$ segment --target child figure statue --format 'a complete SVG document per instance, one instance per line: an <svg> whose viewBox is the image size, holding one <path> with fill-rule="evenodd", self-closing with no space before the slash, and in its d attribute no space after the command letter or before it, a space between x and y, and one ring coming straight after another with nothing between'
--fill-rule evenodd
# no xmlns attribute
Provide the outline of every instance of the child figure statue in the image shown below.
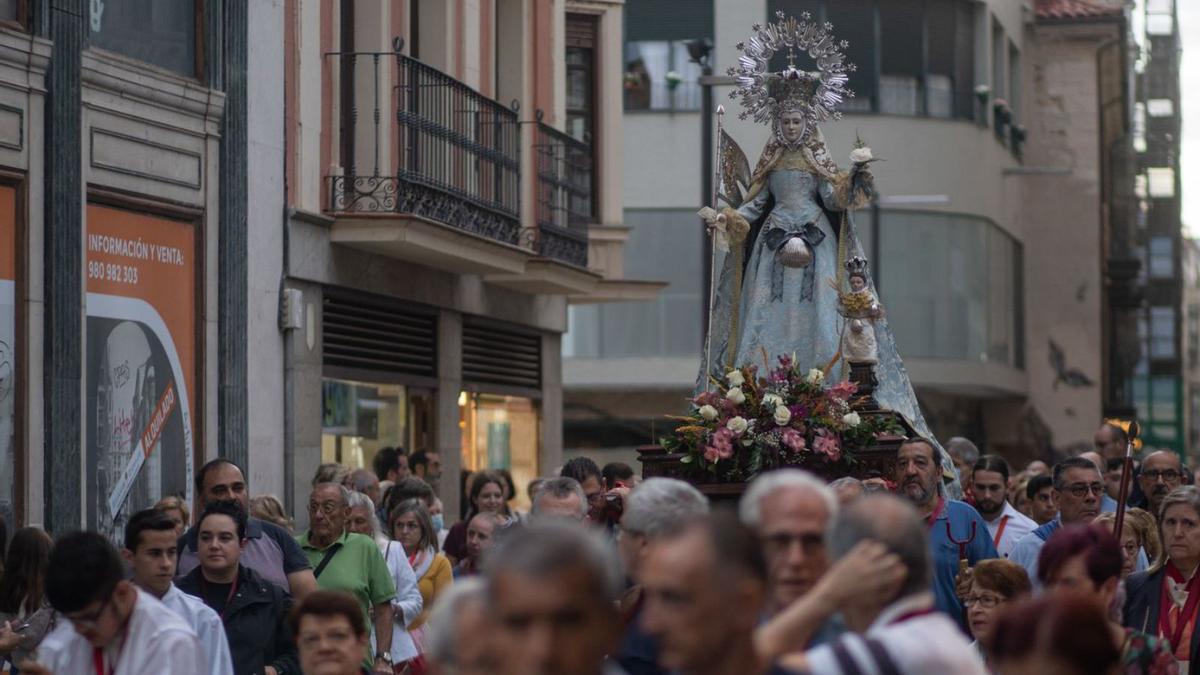
<svg viewBox="0 0 1200 675"><path fill-rule="evenodd" d="M869 287L867 276L867 261L860 257L854 257L846 261L845 266L848 274L849 292L839 294L840 313L845 317L841 338L841 348L843 357L848 363L873 364L878 363L878 351L874 322L883 316L883 310L876 297Z"/></svg>

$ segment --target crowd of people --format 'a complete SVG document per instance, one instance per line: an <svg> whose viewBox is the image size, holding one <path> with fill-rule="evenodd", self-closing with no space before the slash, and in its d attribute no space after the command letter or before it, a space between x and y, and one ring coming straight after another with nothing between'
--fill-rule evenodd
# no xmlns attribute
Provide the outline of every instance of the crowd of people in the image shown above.
<svg viewBox="0 0 1200 675"><path fill-rule="evenodd" d="M13 673L351 675L360 673L566 675L862 673L1185 674L1200 643L1200 491L1176 455L1154 451L1141 459L1128 494L1121 495L1125 432L1107 424L1096 433L1096 450L1052 465L1034 461L1019 472L960 437L940 446L922 438L908 438L898 449L893 476L826 482L798 468L773 471L755 478L736 502L713 502L690 483L670 478L638 479L628 465L578 458L528 485L529 513L515 509L517 487L505 472L481 471L464 480L465 513L448 529L434 488L441 470L435 454L380 450L372 472L325 464L314 475L301 533L277 497L252 494L241 467L222 458L195 473L198 514L176 497L130 516L120 546L93 532L74 532L54 539L35 527L16 531L4 557L0 585L0 655ZM965 499L949 499L946 484L959 478ZM943 473L942 451L952 456L958 475Z"/></svg>

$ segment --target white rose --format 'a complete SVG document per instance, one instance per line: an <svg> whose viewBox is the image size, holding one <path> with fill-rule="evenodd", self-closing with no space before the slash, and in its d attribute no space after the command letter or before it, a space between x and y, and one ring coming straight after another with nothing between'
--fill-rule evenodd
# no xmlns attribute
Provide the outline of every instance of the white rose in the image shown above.
<svg viewBox="0 0 1200 675"><path fill-rule="evenodd" d="M859 425L862 420L857 412L850 412L842 417L842 420L845 425L849 427L855 427Z"/></svg>
<svg viewBox="0 0 1200 675"><path fill-rule="evenodd" d="M869 147L864 146L860 148L855 148L850 154L850 158L853 163L862 163L867 162L873 159L873 153Z"/></svg>
<svg viewBox="0 0 1200 675"><path fill-rule="evenodd" d="M745 402L745 396L740 388L735 387L728 390L725 398L736 405L739 405Z"/></svg>
<svg viewBox="0 0 1200 675"><path fill-rule="evenodd" d="M763 407L777 407L783 405L783 398L776 394L766 394L762 400Z"/></svg>
<svg viewBox="0 0 1200 675"><path fill-rule="evenodd" d="M809 371L806 377L807 384L819 385L823 383L824 379L824 373L819 369L814 368Z"/></svg>
<svg viewBox="0 0 1200 675"><path fill-rule="evenodd" d="M700 407L698 412L703 419L710 421L714 420L718 415L718 411L711 405L704 405Z"/></svg>
<svg viewBox="0 0 1200 675"><path fill-rule="evenodd" d="M726 425L728 429L736 434L742 434L747 430L748 426L747 420L740 416L736 416L728 421Z"/></svg>
<svg viewBox="0 0 1200 675"><path fill-rule="evenodd" d="M742 372L738 370L731 370L726 375L727 384L732 387L740 387L744 382L744 378Z"/></svg>
<svg viewBox="0 0 1200 675"><path fill-rule="evenodd" d="M791 421L791 414L788 408L781 405L775 408L774 415L774 421L777 426L785 426Z"/></svg>

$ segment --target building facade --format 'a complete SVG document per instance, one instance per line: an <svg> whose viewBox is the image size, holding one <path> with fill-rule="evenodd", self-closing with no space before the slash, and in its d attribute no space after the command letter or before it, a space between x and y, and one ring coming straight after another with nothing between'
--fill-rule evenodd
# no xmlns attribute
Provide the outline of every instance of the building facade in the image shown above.
<svg viewBox="0 0 1200 675"><path fill-rule="evenodd" d="M682 0L672 3L631 3L626 9L626 222L637 225L628 244L627 273L670 283L653 304L572 307L565 345L566 451L632 460L635 446L654 442L672 426L664 416L684 411L698 370L706 302L704 232L694 212L704 202L701 66L690 61L689 42L711 41L714 72L721 74L736 58L735 46L754 24L773 20L776 11L832 22L837 38L850 41L846 59L858 65L849 82L856 95L844 108L845 118L822 126L830 153L845 167L857 136L885 160L872 166L882 198L855 218L890 323L930 427L941 439L960 434L1019 460L1087 444L1105 412L1122 402L1105 394L1108 270L1104 250L1114 223L1130 225L1109 212L1118 177L1102 157L1098 121L1107 97L1116 96L1116 112L1104 129L1127 143L1132 86L1109 91L1109 80L1130 84L1130 60L1097 61L1103 41L1129 47L1121 3L929 0L910 2L882 0ZM770 130L725 114L726 127L754 162ZM1085 36L1055 55L1056 26L1095 21L1105 37ZM736 114L726 81L712 78L715 99ZM1132 192L1132 171L1125 171L1126 195ZM1095 9L1095 15L1081 16L1083 4ZM1069 55L1070 66L1053 61Z"/></svg>
<svg viewBox="0 0 1200 675"><path fill-rule="evenodd" d="M539 0L410 0L384 3L322 0L282 4L281 109L262 118L280 126L264 137L280 139L280 202L265 209L279 226L265 228L255 250L282 252L251 271L251 343L262 347L262 358L251 360L251 398L251 445L265 452L249 461L255 485L273 484L289 504L303 504L316 466L325 461L369 467L376 452L386 446L439 453L444 468L438 489L449 513L457 513L461 470L510 469L523 500L526 482L561 465L561 342L569 303L652 297L660 285L622 279L622 247L628 234L619 185L622 128L619 56L622 2Z"/></svg>
<svg viewBox="0 0 1200 675"><path fill-rule="evenodd" d="M544 0L171 0L11 0L0 2L0 515L6 525L43 524L55 532L87 526L119 538L128 515L170 494L192 499L194 472L205 461L225 455L245 467L253 494L274 493L299 513L315 468L324 460L368 467L380 446L441 452L445 468L438 488L451 514L457 509L459 469L509 468L520 483L561 463L561 343L569 303L652 298L662 284L625 280L622 268L626 227L619 185L620 139L620 2Z"/></svg>

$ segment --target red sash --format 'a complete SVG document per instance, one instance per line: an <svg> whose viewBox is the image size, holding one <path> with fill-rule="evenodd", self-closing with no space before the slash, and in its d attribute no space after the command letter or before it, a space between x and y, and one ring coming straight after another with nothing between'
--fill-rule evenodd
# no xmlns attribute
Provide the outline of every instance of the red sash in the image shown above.
<svg viewBox="0 0 1200 675"><path fill-rule="evenodd" d="M1000 542L1008 521L1012 517L1008 515L1004 515L1001 519L1000 524L994 537L994 546L999 549Z"/></svg>
<svg viewBox="0 0 1200 675"><path fill-rule="evenodd" d="M1159 635L1168 638L1173 652L1178 656L1181 647L1185 647L1184 652L1190 657L1190 645L1180 645L1186 629L1190 624L1195 629L1197 610L1200 605L1200 575L1195 574L1187 581L1173 563L1168 562L1165 568L1166 579L1163 581L1160 600ZM1173 580L1176 584L1186 582L1188 595L1183 608L1177 615L1177 621L1171 622L1170 610L1176 606L1171 595L1167 579Z"/></svg>

